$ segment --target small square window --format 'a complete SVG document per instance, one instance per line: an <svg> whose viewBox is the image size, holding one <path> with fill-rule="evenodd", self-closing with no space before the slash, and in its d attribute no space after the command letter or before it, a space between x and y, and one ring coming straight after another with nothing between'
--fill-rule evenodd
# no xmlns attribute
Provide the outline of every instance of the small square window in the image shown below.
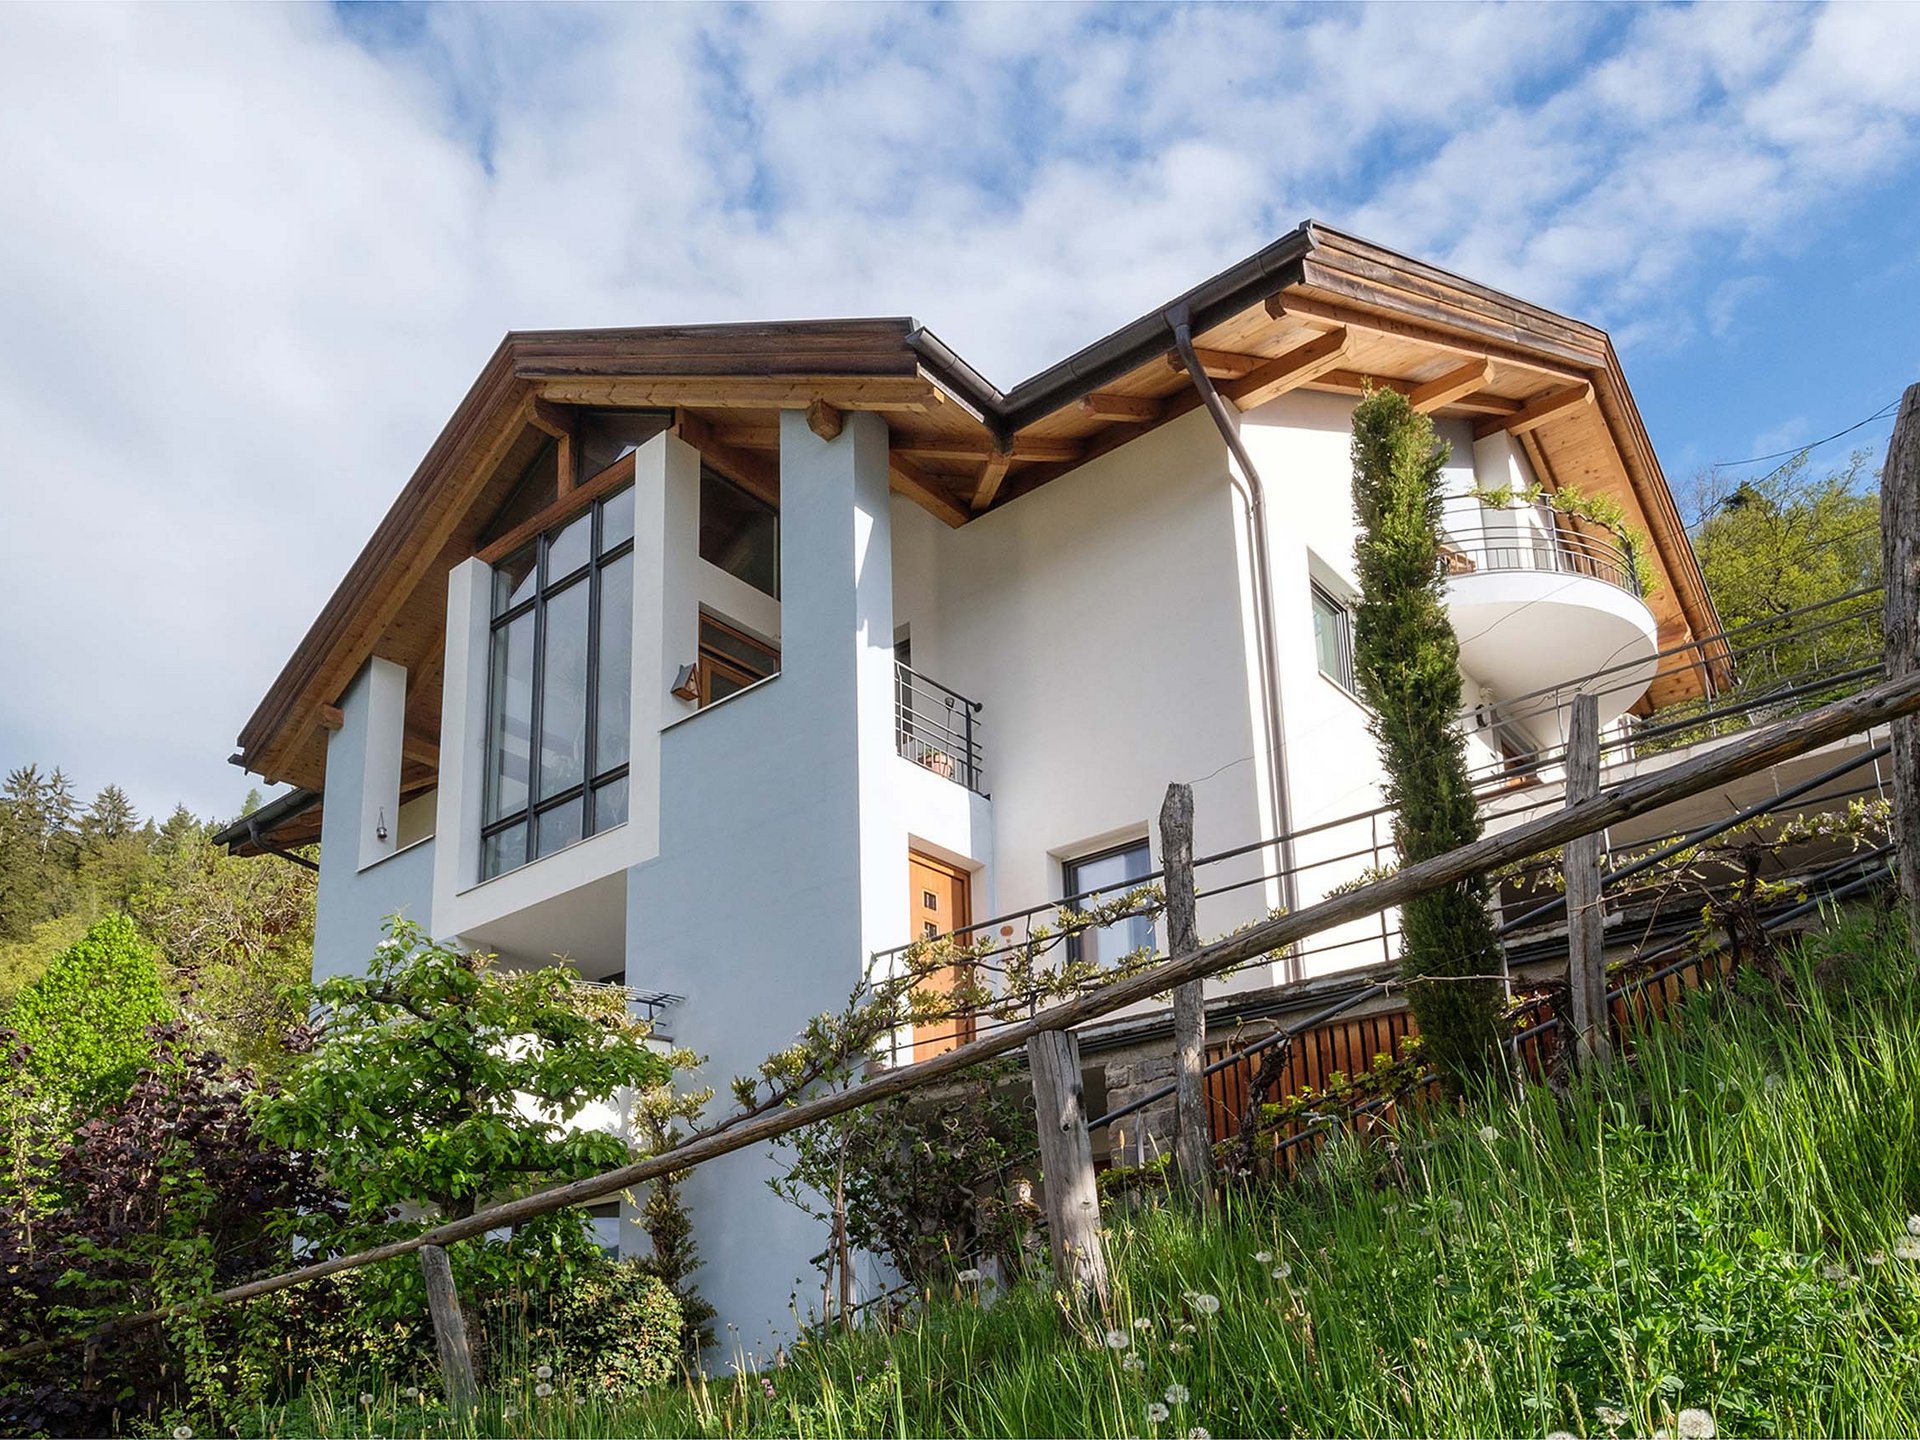
<svg viewBox="0 0 1920 1440"><path fill-rule="evenodd" d="M938 898L934 891L923 890L923 897L922 901L923 907L929 910L938 911Z"/></svg>

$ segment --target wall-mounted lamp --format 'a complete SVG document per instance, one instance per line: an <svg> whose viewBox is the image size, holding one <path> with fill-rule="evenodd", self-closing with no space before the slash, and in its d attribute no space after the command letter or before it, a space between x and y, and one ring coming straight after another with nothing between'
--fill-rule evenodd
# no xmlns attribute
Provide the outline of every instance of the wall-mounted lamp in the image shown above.
<svg viewBox="0 0 1920 1440"><path fill-rule="evenodd" d="M383 843L387 841L389 832L384 817L384 809L380 808L378 815L376 833L377 840Z"/></svg>
<svg viewBox="0 0 1920 1440"><path fill-rule="evenodd" d="M698 683L698 664L681 665L677 673L676 682L670 692L675 698L694 703L700 698Z"/></svg>

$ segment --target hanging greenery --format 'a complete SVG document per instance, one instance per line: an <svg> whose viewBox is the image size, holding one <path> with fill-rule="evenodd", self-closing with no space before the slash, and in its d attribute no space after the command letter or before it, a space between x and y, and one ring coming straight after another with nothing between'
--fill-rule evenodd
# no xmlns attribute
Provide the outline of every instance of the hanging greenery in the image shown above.
<svg viewBox="0 0 1920 1440"><path fill-rule="evenodd" d="M1587 521L1609 531L1622 549L1642 597L1650 595L1659 587L1659 571L1653 561L1651 543L1646 534L1629 520L1623 506L1610 497L1589 495L1568 484L1552 490L1536 485L1523 487L1509 486L1473 489L1472 496L1488 508L1506 509L1516 501L1546 505L1557 513Z"/></svg>
<svg viewBox="0 0 1920 1440"><path fill-rule="evenodd" d="M1481 832L1458 722L1462 693L1458 644L1442 602L1444 571L1440 547L1441 471L1447 452L1428 420L1395 391L1376 391L1365 397L1353 412L1354 505L1360 532L1354 557L1362 594L1355 612L1355 671L1387 775L1384 799L1395 810L1394 838L1403 865L1434 857L1478 839ZM1500 951L1489 912L1487 880L1476 876L1402 906L1402 969L1427 1056L1455 1086L1489 1069L1498 1053L1498 1032Z"/></svg>

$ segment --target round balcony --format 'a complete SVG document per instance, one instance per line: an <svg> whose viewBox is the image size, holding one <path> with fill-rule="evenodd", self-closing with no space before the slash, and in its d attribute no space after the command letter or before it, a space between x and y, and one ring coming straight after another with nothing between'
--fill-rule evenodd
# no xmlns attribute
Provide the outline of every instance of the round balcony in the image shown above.
<svg viewBox="0 0 1920 1440"><path fill-rule="evenodd" d="M1642 597L1631 559L1619 545L1572 529L1543 507L1490 511L1482 528L1449 535L1443 545L1448 571L1445 602L1459 642L1462 669L1502 702L1552 688L1565 688L1563 697L1584 689L1597 693L1602 724L1618 717L1639 700L1656 671L1657 621ZM1575 683L1607 671L1586 686Z"/></svg>

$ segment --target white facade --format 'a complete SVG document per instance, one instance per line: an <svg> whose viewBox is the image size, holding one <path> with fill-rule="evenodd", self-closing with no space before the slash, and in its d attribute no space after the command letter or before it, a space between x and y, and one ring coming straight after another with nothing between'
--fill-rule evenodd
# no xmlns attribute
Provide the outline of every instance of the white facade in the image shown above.
<svg viewBox="0 0 1920 1440"><path fill-rule="evenodd" d="M1206 413L1198 409L954 530L889 490L886 425L876 414L851 413L836 439L821 440L794 410L780 424L782 592L777 602L699 558L699 455L675 436L660 435L637 453L630 793L627 823L482 884L478 856L490 573L475 559L450 574L439 782L430 835L402 846L399 797L404 671L376 659L352 686L329 744L316 971L330 974L364 965L384 916L403 912L442 939L489 949L513 964L575 963L583 974L677 996L660 1029L709 1058L702 1076L727 1107L729 1081L791 1042L808 1017L843 1004L871 954L909 941L909 850L918 850L968 873L975 923L1059 898L1073 858L1138 838L1159 849L1153 827L1169 781L1193 784L1199 854L1248 845L1291 827L1300 904L1356 878L1374 859L1357 853L1384 824L1327 824L1378 806L1381 778L1363 704L1321 668L1312 596L1353 597L1349 399L1296 391L1244 415L1241 433L1263 488L1264 548L1252 536L1253 494ZM698 1282L747 1349L770 1345L818 1295L809 1260L824 1244L816 1227L765 1188L775 1160L757 1149L700 1169L686 1187L708 1264ZM895 645L905 641L915 670L980 705L985 795L897 754ZM703 610L779 647L780 673L703 710L668 693L697 650ZM1551 592L1554 602L1652 639L1646 605L1615 586L1593 595L1559 575L1478 575L1508 585L1500 616L1522 655L1532 624L1510 618ZM1285 898L1272 847L1211 869L1206 886L1236 886L1201 905L1203 935L1259 918ZM1219 985L1246 989L1382 959L1379 920L1321 937L1304 957L1249 968ZM1466 422L1440 421L1452 494L1510 484L1523 461L1510 445L1474 444ZM1267 554L1277 704L1268 703L1255 556ZM1489 732L1473 731L1475 763L1499 761ZM1487 698L1468 665L1468 708Z"/></svg>

